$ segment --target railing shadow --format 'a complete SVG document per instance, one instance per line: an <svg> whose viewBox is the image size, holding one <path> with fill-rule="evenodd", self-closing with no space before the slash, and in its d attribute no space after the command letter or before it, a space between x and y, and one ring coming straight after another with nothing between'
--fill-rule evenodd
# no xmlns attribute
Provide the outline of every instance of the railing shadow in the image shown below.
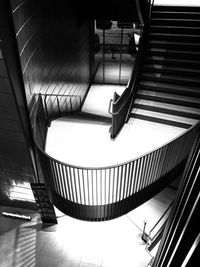
<svg viewBox="0 0 200 267"><path fill-rule="evenodd" d="M32 228L27 227L27 224L21 224L16 230L15 241L13 255L13 262L12 267L29 267L35 267L36 265L36 251L37 231L34 229L30 229Z"/></svg>

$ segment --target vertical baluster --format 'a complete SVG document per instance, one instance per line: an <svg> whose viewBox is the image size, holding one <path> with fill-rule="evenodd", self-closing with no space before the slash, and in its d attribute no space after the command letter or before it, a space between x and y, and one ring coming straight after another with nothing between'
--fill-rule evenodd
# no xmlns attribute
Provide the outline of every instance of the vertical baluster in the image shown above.
<svg viewBox="0 0 200 267"><path fill-rule="evenodd" d="M82 193L82 189L80 180L80 176L79 171L81 170L77 169L77 176L79 188L79 194L80 204L83 204Z"/></svg>
<svg viewBox="0 0 200 267"><path fill-rule="evenodd" d="M65 190L62 180L62 176L60 170L60 164L58 163L56 163L57 175L59 185L60 189L60 196L63 198L60 198L61 207L64 212L65 210L65 206L63 202L63 200L65 197L65 193L64 188Z"/></svg>
<svg viewBox="0 0 200 267"><path fill-rule="evenodd" d="M89 182L88 169L86 170L87 176L87 185L88 199L88 205L91 205L92 204L90 200L90 189Z"/></svg>
<svg viewBox="0 0 200 267"><path fill-rule="evenodd" d="M146 176L147 162L148 159L146 154L144 157L143 155L143 164L141 176L142 177L141 180L142 178L141 189L142 189L146 188L145 187L147 177Z"/></svg>
<svg viewBox="0 0 200 267"><path fill-rule="evenodd" d="M52 165L54 172L53 170L54 176L56 187L57 191L56 189L57 197L56 197L58 202L59 203L57 203L62 210L62 206L61 201L59 196L61 195L60 188L58 180L58 176L56 167L56 163L53 161L52 160Z"/></svg>
<svg viewBox="0 0 200 267"><path fill-rule="evenodd" d="M157 157L156 164L156 168L154 176L155 176L155 180L157 180L159 177L158 173L159 169L159 167L161 160L161 149L160 149L158 150L157 151Z"/></svg>
<svg viewBox="0 0 200 267"><path fill-rule="evenodd" d="M134 192L135 176L136 168L136 161L133 161L132 164L131 177L130 192L129 194L132 195Z"/></svg>
<svg viewBox="0 0 200 267"><path fill-rule="evenodd" d="M97 175L97 173L98 175L97 170L95 170L96 182L96 204L94 205L98 205L99 203L99 193L98 195L99 189L99 183Z"/></svg>
<svg viewBox="0 0 200 267"><path fill-rule="evenodd" d="M138 166L137 181L137 192L139 192L141 188L140 189L141 185L141 180L140 182L141 175L141 171L143 160L143 158L139 158L138 161Z"/></svg>
<svg viewBox="0 0 200 267"><path fill-rule="evenodd" d="M116 169L114 166L113 171L113 182L112 197L112 203L116 202L115 198L116 186L116 181L117 183L116 178Z"/></svg>
<svg viewBox="0 0 200 267"><path fill-rule="evenodd" d="M163 164L164 165L166 155L167 147L168 146L165 146L160 148L161 150L161 158L160 162L159 166L160 164L159 169L159 177L163 176L162 175L162 173L164 168Z"/></svg>
<svg viewBox="0 0 200 267"><path fill-rule="evenodd" d="M94 187L93 174L93 170L89 170L90 175L89 178L91 182L90 184L91 186L91 193L92 201L92 205L94 205Z"/></svg>
<svg viewBox="0 0 200 267"><path fill-rule="evenodd" d="M148 186L149 180L149 166L151 155L152 154L149 154L147 155L146 156L145 168L144 177L145 177L144 180L143 188L146 188Z"/></svg>
<svg viewBox="0 0 200 267"><path fill-rule="evenodd" d="M63 177L64 185L65 185L66 195L66 199L70 200L68 199L70 199L69 194L69 189L67 183L67 178L65 170L66 166L65 165L61 165L61 169Z"/></svg>
<svg viewBox="0 0 200 267"><path fill-rule="evenodd" d="M59 102L58 96L57 98L56 96L57 101L58 113L59 118L61 115L60 107Z"/></svg>
<svg viewBox="0 0 200 267"><path fill-rule="evenodd" d="M71 188L70 185L70 178L69 171L69 167L65 166L66 179L67 183L68 190L69 194L69 200L72 201L73 201Z"/></svg>
<svg viewBox="0 0 200 267"><path fill-rule="evenodd" d="M139 200L138 195L138 187L139 189L138 185L139 181L138 183L139 177L138 173L139 174L140 163L140 159L137 159L136 162L136 170L135 183L134 188L135 186L135 190L134 190L136 194L135 203L136 206L138 206L138 198Z"/></svg>
<svg viewBox="0 0 200 267"><path fill-rule="evenodd" d="M116 198L115 196L116 202L119 200L118 195L119 185L119 181L120 177L119 179L120 175L120 170L121 166L118 166L117 169L117 175L116 180L117 178L116 191Z"/></svg>
<svg viewBox="0 0 200 267"><path fill-rule="evenodd" d="M83 185L83 189L84 203L82 203L86 205L87 204L86 201L86 193L85 189L86 191L85 186L85 182L84 171L82 168L81 172L82 170L82 178L81 178Z"/></svg>
<svg viewBox="0 0 200 267"><path fill-rule="evenodd" d="M106 196L107 192L106 188L107 184L106 186L107 180L107 173L105 168L105 175L104 188L104 205L108 204L107 203L106 200Z"/></svg>
<svg viewBox="0 0 200 267"><path fill-rule="evenodd" d="M57 165L57 170L58 178L60 186L61 192L62 197L66 198L65 190L65 186L64 186L62 173L60 169L60 163L55 164Z"/></svg>
<svg viewBox="0 0 200 267"><path fill-rule="evenodd" d="M100 205L104 204L103 203L103 198L102 185L102 170L100 170Z"/></svg>
<svg viewBox="0 0 200 267"><path fill-rule="evenodd" d="M78 196L78 189L76 181L76 176L75 169L73 166L72 169L73 173L72 171L73 175L73 185L74 183L73 187L75 192L74 196L75 194L76 202L79 203Z"/></svg>
<svg viewBox="0 0 200 267"><path fill-rule="evenodd" d="M69 179L70 187L72 195L72 201L75 202L74 189L73 185L73 181L71 180L73 180L71 171L71 167L68 167L69 175Z"/></svg>
<svg viewBox="0 0 200 267"><path fill-rule="evenodd" d="M122 185L122 199L126 198L125 197L126 184L127 176L127 165L128 164L124 165L124 173Z"/></svg>
<svg viewBox="0 0 200 267"><path fill-rule="evenodd" d="M122 190L123 186L124 174L124 165L122 165L121 168L120 182L119 189L119 200L122 200L123 199L122 192L123 194Z"/></svg>
<svg viewBox="0 0 200 267"><path fill-rule="evenodd" d="M53 182L54 188L53 188L57 193L58 191L58 189L56 180L55 175L54 164L52 160L50 160L50 164L52 172Z"/></svg>
<svg viewBox="0 0 200 267"><path fill-rule="evenodd" d="M129 162L128 165L128 179L127 184L126 197L129 197L130 195L130 191L131 177L132 163L133 162Z"/></svg>
<svg viewBox="0 0 200 267"><path fill-rule="evenodd" d="M111 192L110 193L111 189L111 170L109 167L108 173L109 171L108 180L108 204L112 203L110 202L110 198Z"/></svg>
<svg viewBox="0 0 200 267"><path fill-rule="evenodd" d="M47 104L46 97L48 96L45 95L44 99L45 109L46 116L47 120L49 117L48 113Z"/></svg>
<svg viewBox="0 0 200 267"><path fill-rule="evenodd" d="M151 174L150 172L151 178L151 182L152 184L155 180L155 175L156 161L156 157L155 152L154 150L151 154Z"/></svg>
<svg viewBox="0 0 200 267"><path fill-rule="evenodd" d="M69 100L70 102L70 111L72 114L72 103L71 96Z"/></svg>

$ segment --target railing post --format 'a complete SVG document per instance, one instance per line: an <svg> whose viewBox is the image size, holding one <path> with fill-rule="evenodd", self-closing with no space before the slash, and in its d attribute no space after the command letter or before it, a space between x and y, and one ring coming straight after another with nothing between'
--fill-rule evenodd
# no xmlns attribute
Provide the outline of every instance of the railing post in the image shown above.
<svg viewBox="0 0 200 267"><path fill-rule="evenodd" d="M143 239L146 243L147 242L147 238L148 236L145 232L147 221L144 221L144 225L142 235L142 241Z"/></svg>
<svg viewBox="0 0 200 267"><path fill-rule="evenodd" d="M70 110L71 108L70 112L72 113L72 101L70 96Z"/></svg>
<svg viewBox="0 0 200 267"><path fill-rule="evenodd" d="M144 220L144 225L142 233L138 234L137 237L137 242L141 245L145 245L146 244L148 240L148 236L145 232L147 222L145 221Z"/></svg>
<svg viewBox="0 0 200 267"><path fill-rule="evenodd" d="M46 98L47 96L45 95L44 100L45 110L46 116L48 119L48 111L47 107Z"/></svg>
<svg viewBox="0 0 200 267"><path fill-rule="evenodd" d="M58 97L56 97L57 101L58 108L59 118L61 116L60 105L59 106L59 101Z"/></svg>

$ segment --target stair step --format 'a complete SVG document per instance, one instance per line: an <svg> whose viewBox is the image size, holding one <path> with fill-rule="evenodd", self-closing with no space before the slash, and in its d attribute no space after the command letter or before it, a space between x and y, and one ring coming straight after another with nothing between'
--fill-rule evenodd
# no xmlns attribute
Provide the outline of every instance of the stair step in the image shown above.
<svg viewBox="0 0 200 267"><path fill-rule="evenodd" d="M200 32L200 27L196 27L180 26L172 26L174 25L168 26L170 25L166 26L152 25L150 27L150 31L153 33L171 33L171 34L175 33L191 35L198 35Z"/></svg>
<svg viewBox="0 0 200 267"><path fill-rule="evenodd" d="M176 5L178 6L172 5L173 6L167 5L154 5L153 8L153 13L157 11L162 11L162 12L166 11L171 12L178 12L176 13L183 12L198 12L199 14L200 10L200 7L196 6L184 6Z"/></svg>
<svg viewBox="0 0 200 267"><path fill-rule="evenodd" d="M150 81L166 82L169 83L180 84L192 86L196 86L199 87L200 85L200 79L194 78L190 78L183 76L174 75L170 74L165 74L157 72L158 73L144 72L143 72L141 76L141 80L142 79Z"/></svg>
<svg viewBox="0 0 200 267"><path fill-rule="evenodd" d="M198 120L189 118L181 117L183 116L178 116L167 114L162 113L153 111L149 111L141 109L138 109L134 108L130 114L130 117L132 117L140 119L148 120L160 123L162 123L187 129L188 128L192 126L190 125L193 125L198 122Z"/></svg>
<svg viewBox="0 0 200 267"><path fill-rule="evenodd" d="M182 66L191 68L195 68L195 70L200 69L200 60L189 60L173 58L164 56L147 56L145 59L145 63L150 63L166 65L173 66Z"/></svg>
<svg viewBox="0 0 200 267"><path fill-rule="evenodd" d="M161 73L170 73L175 75L178 74L185 77L199 77L200 73L200 70L196 69L194 69L188 68L183 65L180 65L185 67L180 67L168 66L161 64L145 64L143 68L146 71L154 72L154 73L158 71Z"/></svg>
<svg viewBox="0 0 200 267"><path fill-rule="evenodd" d="M193 12L189 11L182 11L176 12L178 11L162 10L153 10L152 15L153 18L176 18L193 19L199 19L200 17L200 12L196 11L198 12L192 11Z"/></svg>
<svg viewBox="0 0 200 267"><path fill-rule="evenodd" d="M198 43L192 43L178 42L166 41L150 40L148 44L149 44L149 47L154 48L159 48L168 49L188 51L200 51L200 44Z"/></svg>
<svg viewBox="0 0 200 267"><path fill-rule="evenodd" d="M140 89L137 91L136 98L137 98L154 101L166 103L170 103L172 104L184 106L198 108L196 109L200 109L200 98L191 97L175 94L165 93L148 90L144 90Z"/></svg>
<svg viewBox="0 0 200 267"><path fill-rule="evenodd" d="M146 54L149 55L171 57L179 59L199 60L200 60L200 52L196 51L187 51L175 49L157 48L159 47L153 48L154 47L149 47Z"/></svg>
<svg viewBox="0 0 200 267"><path fill-rule="evenodd" d="M162 25L169 26L182 26L199 27L200 25L200 19L184 19L174 18L176 19L170 18L171 19L165 18L153 18L152 16L151 23L153 25L157 25L162 26L160 25L164 26Z"/></svg>
<svg viewBox="0 0 200 267"><path fill-rule="evenodd" d="M199 120L200 118L200 109L195 108L191 107L187 107L179 105L172 104L170 103L166 103L148 100L140 99L136 98L133 105L136 109L137 108L154 111L162 113L175 115L177 116L181 116L189 118L193 118Z"/></svg>
<svg viewBox="0 0 200 267"><path fill-rule="evenodd" d="M150 40L166 41L167 42L190 43L190 44L197 43L200 41L200 34L192 34L174 33L150 33Z"/></svg>
<svg viewBox="0 0 200 267"><path fill-rule="evenodd" d="M167 93L174 94L182 95L183 96L196 97L200 98L200 91L198 88L190 86L187 86L170 83L165 83L157 81L149 81L141 80L138 85L138 89L142 89L149 90L157 92Z"/></svg>

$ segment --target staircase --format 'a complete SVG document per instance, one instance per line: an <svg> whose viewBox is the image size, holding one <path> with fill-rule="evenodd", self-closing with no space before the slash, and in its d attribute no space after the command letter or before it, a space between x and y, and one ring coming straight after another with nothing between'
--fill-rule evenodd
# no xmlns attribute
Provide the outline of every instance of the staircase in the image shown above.
<svg viewBox="0 0 200 267"><path fill-rule="evenodd" d="M144 62L138 85L136 98L133 104L133 108L129 116L140 119L184 128L188 128L200 119L200 7L163 6L154 6L153 8L149 35Z"/></svg>

